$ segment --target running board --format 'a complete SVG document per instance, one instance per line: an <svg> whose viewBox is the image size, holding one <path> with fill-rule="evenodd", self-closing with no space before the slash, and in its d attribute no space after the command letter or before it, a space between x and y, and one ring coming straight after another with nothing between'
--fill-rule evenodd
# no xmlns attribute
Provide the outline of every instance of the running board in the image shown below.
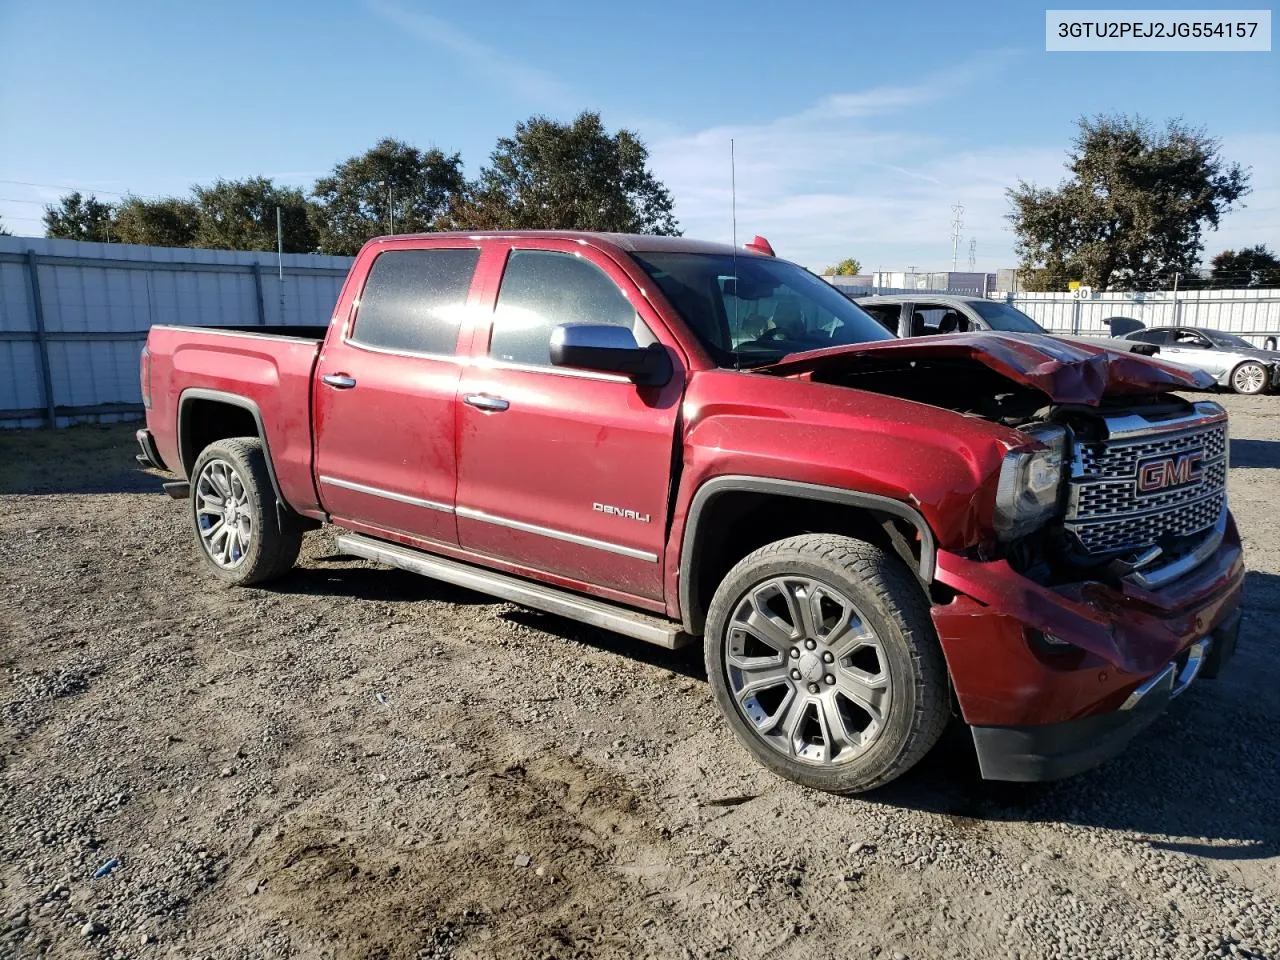
<svg viewBox="0 0 1280 960"><path fill-rule="evenodd" d="M559 615L669 649L678 649L694 639L681 631L679 624L621 606L583 596L567 591L444 558L408 547L382 541L359 534L341 534L335 540L339 551L470 589L525 606Z"/></svg>

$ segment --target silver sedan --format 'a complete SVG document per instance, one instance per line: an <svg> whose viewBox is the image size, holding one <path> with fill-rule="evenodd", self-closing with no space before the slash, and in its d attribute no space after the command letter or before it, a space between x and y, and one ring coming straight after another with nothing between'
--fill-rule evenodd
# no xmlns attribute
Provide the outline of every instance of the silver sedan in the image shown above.
<svg viewBox="0 0 1280 960"><path fill-rule="evenodd" d="M1213 376L1220 386L1228 387L1241 394L1260 394L1280 385L1280 351L1261 349L1236 335L1211 329L1188 327L1160 327L1132 331L1122 335L1124 339L1158 345L1160 359L1182 366L1205 371Z"/></svg>

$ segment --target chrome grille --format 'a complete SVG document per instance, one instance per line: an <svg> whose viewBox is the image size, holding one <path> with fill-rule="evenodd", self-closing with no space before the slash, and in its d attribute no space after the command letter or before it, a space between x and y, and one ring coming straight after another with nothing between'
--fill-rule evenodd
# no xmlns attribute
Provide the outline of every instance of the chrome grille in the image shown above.
<svg viewBox="0 0 1280 960"><path fill-rule="evenodd" d="M1136 415L1106 419L1110 439L1095 443L1077 443L1074 453L1068 503L1064 526L1086 554L1108 554L1152 546L1165 538L1189 535L1210 528L1218 519L1226 503L1227 448L1228 440L1225 412L1215 403L1199 403L1194 414L1172 421L1144 421ZM1188 482L1145 493L1138 491L1140 466L1154 462L1169 461L1200 453L1199 476Z"/></svg>

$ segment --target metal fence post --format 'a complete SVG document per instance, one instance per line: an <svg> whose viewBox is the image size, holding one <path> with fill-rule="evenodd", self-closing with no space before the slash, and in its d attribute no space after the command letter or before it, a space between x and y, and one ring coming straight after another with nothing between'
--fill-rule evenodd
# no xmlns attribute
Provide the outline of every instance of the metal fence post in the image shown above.
<svg viewBox="0 0 1280 960"><path fill-rule="evenodd" d="M51 371L43 309L38 276L38 263L35 251L29 248L26 255L28 278L35 332L45 404L45 414L47 425L51 428L56 427L55 401L52 384Z"/></svg>
<svg viewBox="0 0 1280 960"><path fill-rule="evenodd" d="M267 322L265 306L262 267L261 263L255 260L252 266L255 284L257 315L259 325L265 326Z"/></svg>

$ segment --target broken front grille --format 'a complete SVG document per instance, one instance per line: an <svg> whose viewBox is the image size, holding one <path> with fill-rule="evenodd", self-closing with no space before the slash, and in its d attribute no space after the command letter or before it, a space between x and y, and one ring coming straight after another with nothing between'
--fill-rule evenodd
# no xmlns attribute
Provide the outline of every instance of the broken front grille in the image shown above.
<svg viewBox="0 0 1280 960"><path fill-rule="evenodd" d="M1137 415L1107 418L1108 440L1075 444L1067 509L1064 525L1086 555L1107 555L1145 548L1212 528L1226 506L1227 442L1226 413L1216 404L1200 403L1193 414L1171 421L1145 421Z"/></svg>

